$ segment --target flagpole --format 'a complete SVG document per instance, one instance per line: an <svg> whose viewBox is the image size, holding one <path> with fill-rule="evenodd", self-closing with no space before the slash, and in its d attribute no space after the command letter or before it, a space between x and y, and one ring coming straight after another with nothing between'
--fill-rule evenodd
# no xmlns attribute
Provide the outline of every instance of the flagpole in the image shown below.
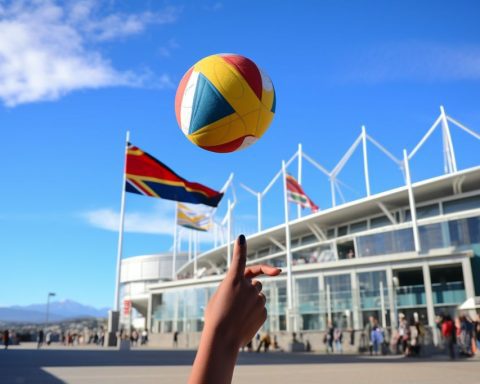
<svg viewBox="0 0 480 384"><path fill-rule="evenodd" d="M123 178L121 200L120 218L119 227L119 233L117 251L116 278L115 292L114 305L114 311L119 311L119 304L121 264L123 245L124 220L125 212L126 190L126 175L127 157L128 143L130 139L130 132L127 130L126 135L125 153L124 164Z"/></svg>
<svg viewBox="0 0 480 384"><path fill-rule="evenodd" d="M194 233L194 278L197 278L197 255L198 237L198 233L196 230Z"/></svg>
<svg viewBox="0 0 480 384"><path fill-rule="evenodd" d="M230 268L231 258L231 243L232 239L231 232L231 202L232 201L228 200L227 223L227 266L228 270Z"/></svg>
<svg viewBox="0 0 480 384"><path fill-rule="evenodd" d="M172 265L172 280L176 280L176 268L177 248L177 244L178 238L177 240L178 233L177 235L178 229L177 223L178 221L178 202L176 202L175 205L175 213L174 217L175 219L174 223L173 244Z"/></svg>
<svg viewBox="0 0 480 384"><path fill-rule="evenodd" d="M282 167L284 190L284 198L285 220L285 235L286 239L285 243L286 249L287 273L287 312L286 316L287 320L287 331L292 333L293 329L292 317L293 315L293 288L292 269L290 235L289 221L288 204L287 192L286 169L285 161L282 161Z"/></svg>
<svg viewBox="0 0 480 384"><path fill-rule="evenodd" d="M297 180L299 185L301 186L302 184L302 156L303 158L302 151L302 143L298 144L298 165ZM301 217L301 213L302 207L299 203L297 206L297 217L299 218Z"/></svg>
<svg viewBox="0 0 480 384"><path fill-rule="evenodd" d="M119 327L120 314L119 312L121 268L122 253L123 245L124 219L125 213L126 191L126 174L128 146L130 138L130 132L126 131L126 139L124 159L123 181L122 185L121 202L119 227L119 231L117 249L116 272L115 287L113 309L108 312L108 322L107 329L108 333L105 342L106 346L113 346L117 345L117 334Z"/></svg>

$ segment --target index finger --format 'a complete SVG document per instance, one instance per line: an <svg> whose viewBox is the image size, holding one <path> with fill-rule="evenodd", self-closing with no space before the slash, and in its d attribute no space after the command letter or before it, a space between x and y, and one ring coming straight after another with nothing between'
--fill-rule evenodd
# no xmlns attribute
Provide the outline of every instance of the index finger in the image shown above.
<svg viewBox="0 0 480 384"><path fill-rule="evenodd" d="M269 265L263 264L259 265L257 265L251 266L245 269L244 276L246 278L253 278L257 276L262 274L270 276L276 276L281 273L281 269Z"/></svg>
<svg viewBox="0 0 480 384"><path fill-rule="evenodd" d="M235 277L239 278L243 278L246 263L247 247L245 236L243 234L238 237L236 243L235 241L234 247L233 254L229 271L229 273Z"/></svg>

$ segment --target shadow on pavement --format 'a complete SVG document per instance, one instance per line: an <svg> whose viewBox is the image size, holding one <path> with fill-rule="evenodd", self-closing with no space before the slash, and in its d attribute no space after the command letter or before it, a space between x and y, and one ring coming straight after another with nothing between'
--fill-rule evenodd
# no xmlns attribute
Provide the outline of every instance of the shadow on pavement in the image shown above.
<svg viewBox="0 0 480 384"><path fill-rule="evenodd" d="M47 350L13 349L5 352L0 351L0 370L1 374L0 381L4 383L41 383L56 384L64 382L41 369L47 367L100 367L129 366L188 366L192 365L196 352L191 350L136 350L128 351L106 350L83 350L67 349ZM446 356L437 356L430 358L405 358L393 356L382 357L354 355L330 355L282 353L278 352L268 353L253 353L243 352L239 354L238 365L272 365L311 364L342 364L347 363L376 364L391 363L406 364L425 362L437 362L443 364L447 361ZM473 359L472 362L478 363L478 359Z"/></svg>

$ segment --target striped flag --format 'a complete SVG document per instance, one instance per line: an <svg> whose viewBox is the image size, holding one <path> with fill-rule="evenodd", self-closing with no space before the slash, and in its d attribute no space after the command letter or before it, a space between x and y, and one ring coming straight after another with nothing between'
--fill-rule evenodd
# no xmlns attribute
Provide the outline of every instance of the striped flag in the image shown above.
<svg viewBox="0 0 480 384"><path fill-rule="evenodd" d="M313 202L305 193L300 185L294 177L289 174L286 175L287 195L288 201L298 204L304 208L310 208L313 212L317 212L319 208Z"/></svg>
<svg viewBox="0 0 480 384"><path fill-rule="evenodd" d="M189 182L178 175L165 165L147 153L129 143L128 142L126 165L126 180L125 191L147 196L195 204L204 204L212 207L216 207L222 198L223 194L196 182Z"/></svg>
<svg viewBox="0 0 480 384"><path fill-rule="evenodd" d="M208 231L211 226L211 216L205 213L200 213L189 207L184 204L179 203L177 206L177 225L185 227L191 229L201 231Z"/></svg>

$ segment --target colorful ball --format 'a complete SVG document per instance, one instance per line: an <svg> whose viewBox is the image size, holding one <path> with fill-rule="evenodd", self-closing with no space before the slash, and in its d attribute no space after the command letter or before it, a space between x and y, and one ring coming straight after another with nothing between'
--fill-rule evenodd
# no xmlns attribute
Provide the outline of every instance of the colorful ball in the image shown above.
<svg viewBox="0 0 480 384"><path fill-rule="evenodd" d="M251 59L235 54L216 54L202 59L189 69L183 77L178 87L175 102L175 109L177 121L182 131L192 143L206 150L223 153L231 152L248 147L259 139L265 132L272 121L275 111L276 97L272 81Z"/></svg>

